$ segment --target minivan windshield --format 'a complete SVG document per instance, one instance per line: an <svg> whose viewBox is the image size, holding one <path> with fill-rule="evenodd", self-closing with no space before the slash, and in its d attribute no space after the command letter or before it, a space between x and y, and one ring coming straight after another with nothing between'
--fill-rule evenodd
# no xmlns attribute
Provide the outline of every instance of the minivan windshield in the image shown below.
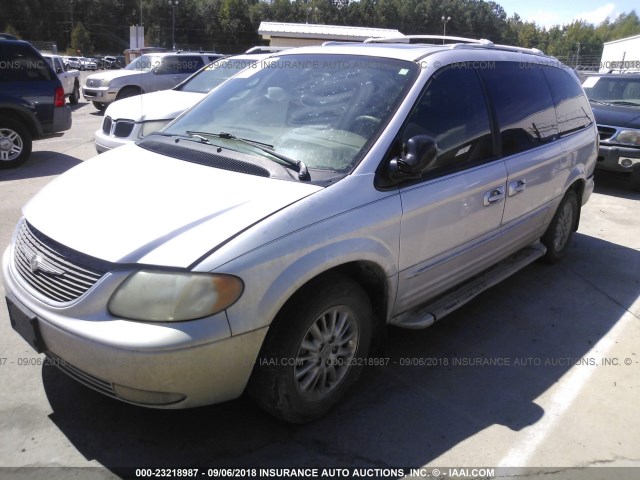
<svg viewBox="0 0 640 480"><path fill-rule="evenodd" d="M614 105L640 107L640 76L635 76L631 77L623 74L617 74L610 76L595 76L587 78L583 83L583 87L589 99L596 102Z"/></svg>
<svg viewBox="0 0 640 480"><path fill-rule="evenodd" d="M165 134L187 136L194 131L200 135L211 134L207 139L214 145L254 155L262 153L239 139L259 144L283 156L305 164L308 168L340 173L350 172L384 128L417 77L419 67L414 63L393 59L363 56L323 54L301 54L272 57L250 66L216 89L207 97L166 129Z"/></svg>

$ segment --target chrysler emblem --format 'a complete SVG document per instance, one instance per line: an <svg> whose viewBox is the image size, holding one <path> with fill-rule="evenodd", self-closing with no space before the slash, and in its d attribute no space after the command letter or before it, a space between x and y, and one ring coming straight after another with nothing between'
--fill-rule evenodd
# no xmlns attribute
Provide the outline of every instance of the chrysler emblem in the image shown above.
<svg viewBox="0 0 640 480"><path fill-rule="evenodd" d="M64 271L56 267L47 261L38 253L35 253L29 260L29 265L32 273L42 272L51 275L59 276L64 274Z"/></svg>

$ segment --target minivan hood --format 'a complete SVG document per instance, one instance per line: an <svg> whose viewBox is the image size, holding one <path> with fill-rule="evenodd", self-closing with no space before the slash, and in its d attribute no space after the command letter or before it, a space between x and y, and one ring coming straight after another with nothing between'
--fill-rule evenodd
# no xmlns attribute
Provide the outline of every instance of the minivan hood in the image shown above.
<svg viewBox="0 0 640 480"><path fill-rule="evenodd" d="M175 90L165 90L136 96L123 99L113 103L106 109L105 116L110 116L113 120L128 119L138 122L145 121L173 119L181 113L196 103L206 95L202 93L186 92Z"/></svg>
<svg viewBox="0 0 640 480"><path fill-rule="evenodd" d="M640 128L640 108L636 107L620 106L610 106L598 104L592 102L591 104L597 124L613 126L617 127Z"/></svg>
<svg viewBox="0 0 640 480"><path fill-rule="evenodd" d="M47 236L71 249L110 262L150 264L185 268L231 237L273 213L321 189L312 185L233 172L187 162L160 155L130 144L102 154L75 167L48 184L22 209L27 221Z"/></svg>

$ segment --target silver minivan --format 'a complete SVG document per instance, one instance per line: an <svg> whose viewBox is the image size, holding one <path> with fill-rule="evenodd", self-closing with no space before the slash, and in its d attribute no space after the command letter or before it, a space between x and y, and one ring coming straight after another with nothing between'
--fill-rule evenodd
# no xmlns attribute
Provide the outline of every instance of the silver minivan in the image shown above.
<svg viewBox="0 0 640 480"><path fill-rule="evenodd" d="M261 407L290 422L306 422L327 413L356 381L363 367L383 361L371 355L389 324L409 328L426 328L481 292L537 259L560 261L579 222L581 207L592 193L598 138L591 108L574 73L537 50L500 46L487 41L403 39L286 50L234 76L158 133L85 162L52 181L25 206L10 247L4 253L2 267L12 325L32 347L78 381L118 400L156 408L190 408L236 398L247 390Z"/></svg>

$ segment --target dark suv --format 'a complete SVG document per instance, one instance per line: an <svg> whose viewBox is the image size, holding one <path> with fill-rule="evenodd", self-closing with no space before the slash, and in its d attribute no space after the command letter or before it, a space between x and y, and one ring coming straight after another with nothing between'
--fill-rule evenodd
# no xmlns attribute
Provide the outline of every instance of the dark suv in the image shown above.
<svg viewBox="0 0 640 480"><path fill-rule="evenodd" d="M19 166L27 160L31 152L32 139L69 129L72 123L71 110L65 104L65 94L60 81L54 71L35 48L27 42L13 39L9 36L0 34L0 168L10 168Z"/></svg>
<svg viewBox="0 0 640 480"><path fill-rule="evenodd" d="M597 169L626 173L630 175L632 188L640 192L640 74L602 74L588 77L583 83L583 87L591 103L599 132L600 144Z"/></svg>

